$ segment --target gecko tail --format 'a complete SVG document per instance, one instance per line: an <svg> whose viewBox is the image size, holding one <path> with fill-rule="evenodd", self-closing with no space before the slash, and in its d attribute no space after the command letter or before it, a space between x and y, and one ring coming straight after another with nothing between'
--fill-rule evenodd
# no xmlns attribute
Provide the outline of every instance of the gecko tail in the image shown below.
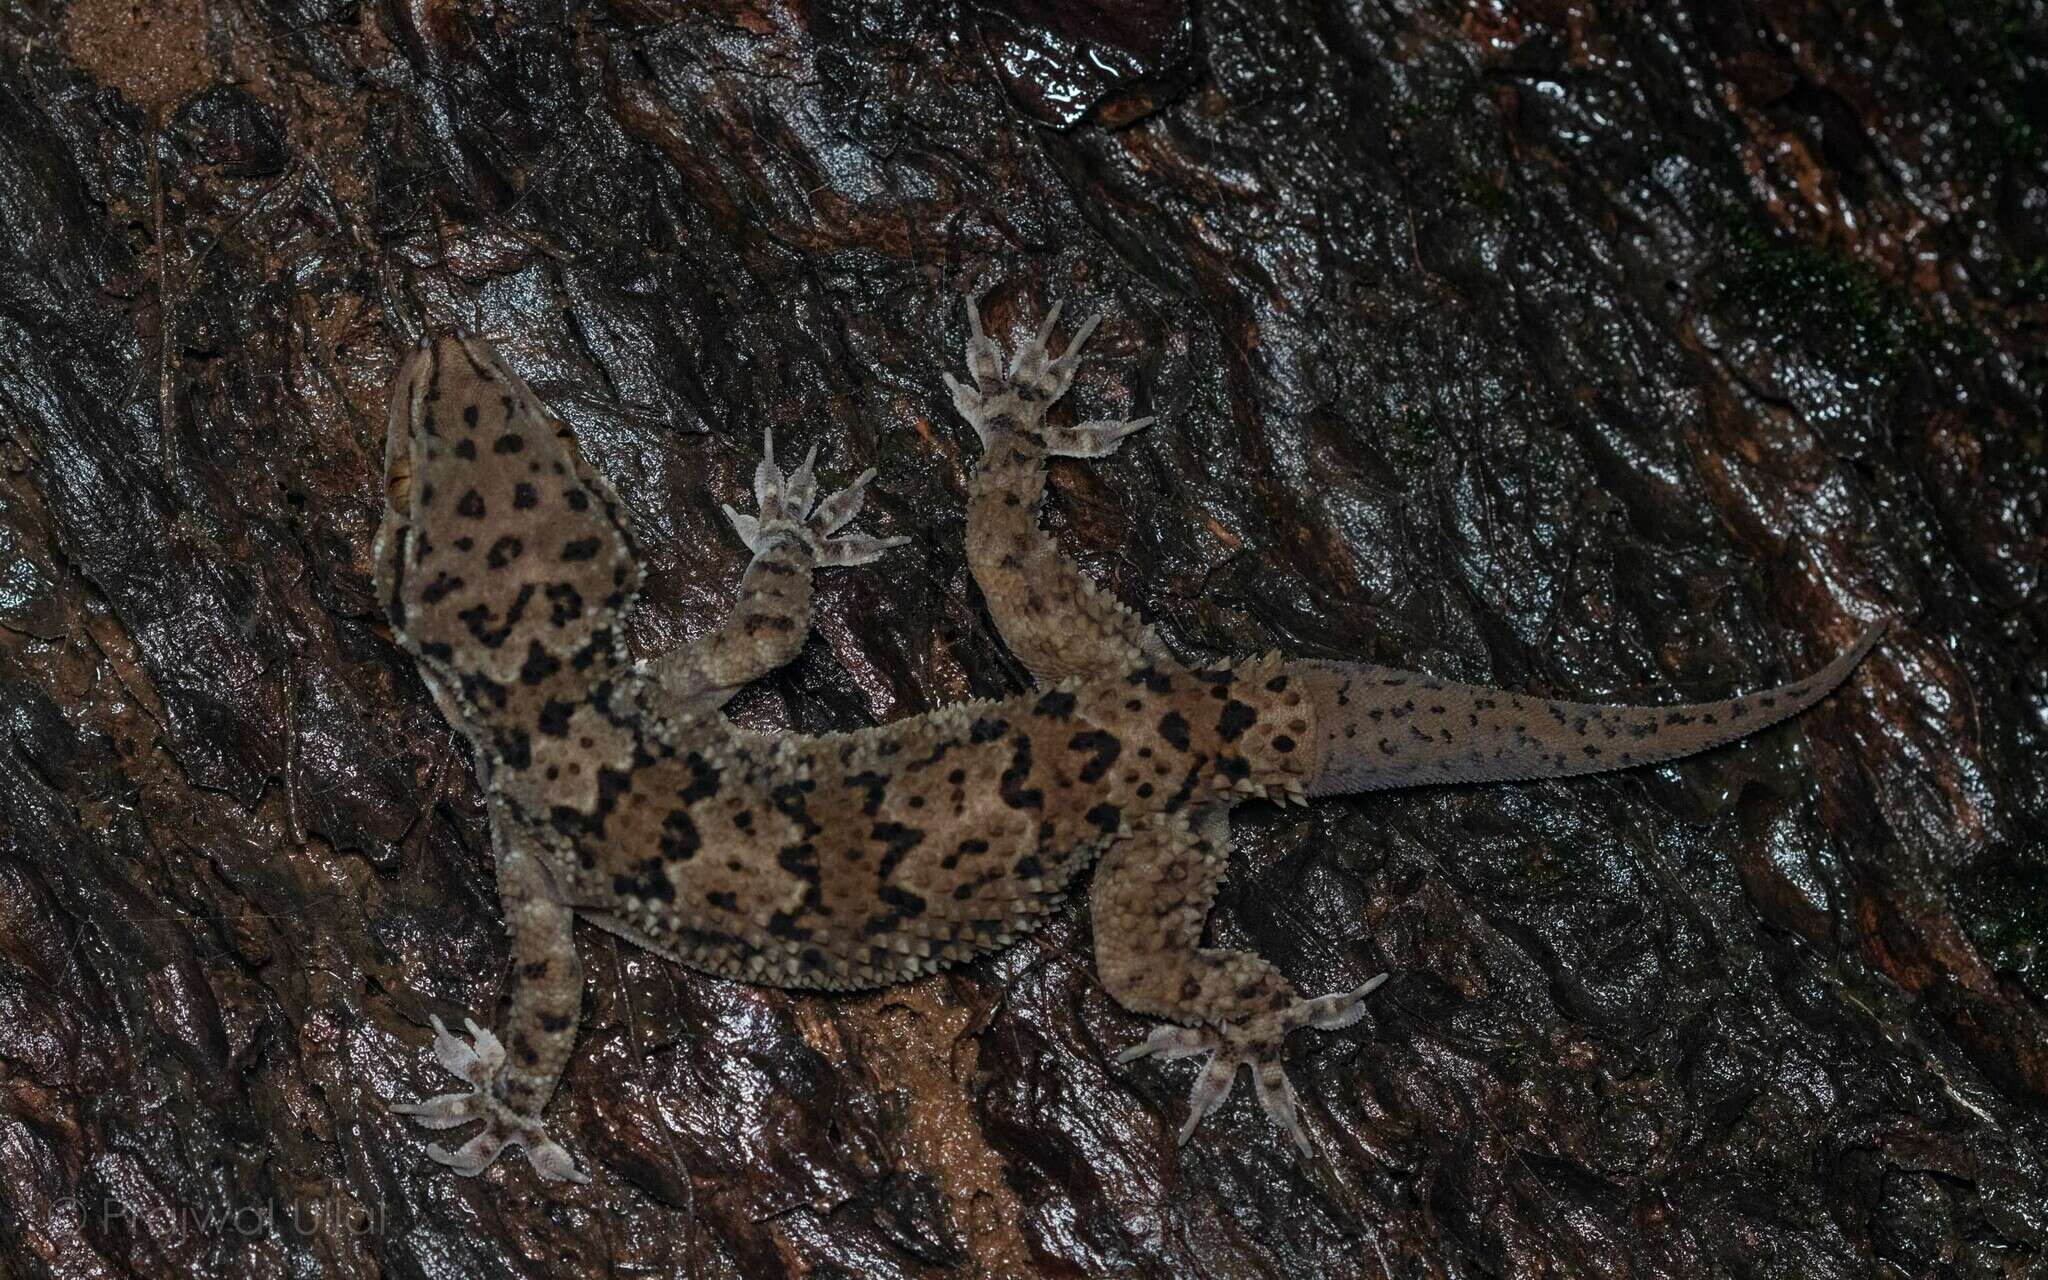
<svg viewBox="0 0 2048 1280"><path fill-rule="evenodd" d="M1882 620L1868 627L1853 645L1818 672L1793 683L1724 700L1653 707L1554 701L1362 664L1308 660L1290 665L1302 678L1316 710L1319 757L1306 793L1320 796L1408 786L1553 778L1628 768L1671 760L1729 743L1806 710L1842 683L1886 630Z"/></svg>

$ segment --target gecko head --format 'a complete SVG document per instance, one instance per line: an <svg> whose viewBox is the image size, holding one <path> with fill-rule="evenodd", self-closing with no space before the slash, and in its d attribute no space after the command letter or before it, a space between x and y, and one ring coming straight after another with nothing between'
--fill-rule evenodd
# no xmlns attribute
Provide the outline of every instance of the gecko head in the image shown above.
<svg viewBox="0 0 2048 1280"><path fill-rule="evenodd" d="M573 438L488 342L457 330L436 335L409 354L393 384L386 451L386 510L377 548L380 595L395 630L421 658L440 667L471 705L505 704L507 691L526 689L555 696L564 671L587 685L624 661L618 620L634 598L641 576L616 495L582 458Z"/></svg>

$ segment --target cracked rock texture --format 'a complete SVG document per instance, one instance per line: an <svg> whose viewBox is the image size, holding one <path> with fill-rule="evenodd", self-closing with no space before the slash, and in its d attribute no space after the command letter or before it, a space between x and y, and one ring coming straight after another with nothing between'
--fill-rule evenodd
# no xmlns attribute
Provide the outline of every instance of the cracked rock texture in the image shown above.
<svg viewBox="0 0 2048 1280"><path fill-rule="evenodd" d="M1494 1276L2019 1277L2048 1273L2048 174L2048 9L2006 0L1249 0L962 3L0 0L0 1276ZM518 1160L457 1180L379 1100L439 1089L426 1021L493 1007L505 955L471 767L371 605L385 383L422 327L460 323L491 335L572 426L633 511L652 572L632 643L651 654L699 632L729 599L746 555L716 511L741 495L765 424L792 456L817 441L834 475L878 466L869 527L916 538L878 567L823 578L817 634L802 659L735 705L746 724L816 733L1020 687L963 566L964 481L975 451L939 380L959 359L963 291L983 283L994 328L1108 311L1073 408L1161 418L1104 465L1057 464L1046 518L1064 543L1192 661L1266 650L1351 657L1578 699L1729 692L1808 670L1878 615L1897 625L1844 692L1801 720L1700 760L1582 782L1385 794L1288 811L1247 807L1215 935L1271 956L1309 993L1395 972L1357 1028L1295 1040L1290 1064L1321 1159L1304 1164L1241 1091L1183 1150L1173 1145L1190 1067L1109 1061L1146 1029L1102 995L1078 910L996 959L901 990L828 1000L702 980L589 929L584 1031L549 1120L597 1176L590 1187L540 1186Z"/></svg>

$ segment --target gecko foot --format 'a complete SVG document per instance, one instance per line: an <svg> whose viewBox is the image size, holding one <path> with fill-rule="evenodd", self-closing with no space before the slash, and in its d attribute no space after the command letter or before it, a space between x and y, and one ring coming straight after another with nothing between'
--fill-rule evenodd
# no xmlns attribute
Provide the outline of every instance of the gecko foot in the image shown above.
<svg viewBox="0 0 2048 1280"><path fill-rule="evenodd" d="M443 1066L473 1087L470 1091L444 1094L416 1103L390 1103L393 1113L412 1117L425 1128L440 1130L480 1120L484 1128L461 1147L452 1152L435 1142L427 1147L428 1156L462 1175L476 1175L491 1165L507 1146L523 1146L531 1165L542 1180L588 1182L566 1149L548 1137L540 1118L520 1115L498 1097L493 1087L505 1063L505 1052L495 1036L472 1020L464 1019L475 1048L447 1030L437 1015L431 1020L436 1033L435 1052Z"/></svg>
<svg viewBox="0 0 2048 1280"><path fill-rule="evenodd" d="M1280 1013L1261 1016L1245 1024L1225 1028L1164 1025L1154 1029L1145 1040L1120 1052L1115 1061L1123 1064L1153 1054L1169 1059L1196 1056L1208 1058L1190 1094L1189 1113L1176 1139L1184 1144L1202 1120L1228 1097L1241 1067L1251 1067L1257 1098L1272 1119L1288 1133L1304 1157L1314 1154L1300 1123L1296 1096L1280 1061L1280 1049L1289 1032L1305 1027L1333 1030L1349 1026L1365 1014L1365 999L1389 977L1383 972L1353 991L1298 1002Z"/></svg>
<svg viewBox="0 0 2048 1280"><path fill-rule="evenodd" d="M722 508L750 550L760 554L777 534L793 533L809 545L819 566L849 566L872 562L888 549L911 541L905 536L878 538L855 534L834 536L860 512L865 489L877 473L870 467L848 486L813 504L818 488L814 468L817 450L814 445L796 471L785 478L775 462L772 429L764 430L764 454L756 470L754 486L761 513L759 517L744 515L727 505Z"/></svg>
<svg viewBox="0 0 2048 1280"><path fill-rule="evenodd" d="M942 375L959 413L975 428L985 449L990 447L1002 421L1041 420L1044 408L1061 398L1070 387L1083 349L1104 316L1099 313L1085 321L1057 358L1049 357L1047 346L1064 304L1055 302L1034 337L1015 352L1006 375L1001 369L999 348L984 332L976 297L966 299L971 331L965 354L973 385L969 387L949 374ZM1043 426L1037 432L1046 455L1096 459L1113 453L1125 437L1152 424L1156 419L1150 416L1128 420L1096 420L1068 427ZM1018 413L1021 406L1031 406L1035 413Z"/></svg>

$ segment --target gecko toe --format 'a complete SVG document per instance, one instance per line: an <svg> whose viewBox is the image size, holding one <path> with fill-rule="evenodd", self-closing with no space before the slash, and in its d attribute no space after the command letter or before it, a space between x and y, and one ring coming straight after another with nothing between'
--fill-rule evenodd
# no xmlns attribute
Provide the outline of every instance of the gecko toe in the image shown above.
<svg viewBox="0 0 2048 1280"><path fill-rule="evenodd" d="M982 394L991 394L1000 389L1002 382L1000 352L994 341L986 336L979 310L979 294L966 298L970 329L970 335L965 347L966 362L977 387ZM957 389L955 395L957 401L960 393Z"/></svg>
<svg viewBox="0 0 2048 1280"><path fill-rule="evenodd" d="M1157 420L1152 415L1128 420L1101 420L1082 423L1072 427L1050 427L1044 431L1045 450L1048 455L1078 458L1096 458L1109 456L1117 450L1124 438L1153 424Z"/></svg>
<svg viewBox="0 0 2048 1280"><path fill-rule="evenodd" d="M1106 316L1099 312L1090 317L1073 336L1060 356L1048 365L1056 373L1067 373L1078 364L1079 356L1092 335Z"/></svg>
<svg viewBox="0 0 2048 1280"><path fill-rule="evenodd" d="M487 1127L456 1150L451 1151L438 1143L429 1144L426 1151L430 1158L464 1176L474 1176L484 1171L495 1161L507 1144L505 1135Z"/></svg>
<svg viewBox="0 0 2048 1280"><path fill-rule="evenodd" d="M544 1181L565 1181L581 1184L590 1182L590 1176L578 1169L573 1158L564 1147L543 1135L539 1140L525 1143L529 1164Z"/></svg>
<svg viewBox="0 0 2048 1280"><path fill-rule="evenodd" d="M488 1029L480 1027L473 1019L465 1019L465 1028L469 1033L471 1042L466 1042L459 1036L449 1031L438 1015L432 1015L430 1021L435 1032L434 1051L438 1060L446 1070L473 1085L480 1085L502 1066L505 1054L502 1045Z"/></svg>
<svg viewBox="0 0 2048 1280"><path fill-rule="evenodd" d="M1275 1059L1257 1064L1254 1070L1254 1084L1256 1095L1263 1108L1276 1125L1288 1133L1299 1152L1305 1157L1313 1156L1313 1150L1300 1123L1296 1094L1280 1063Z"/></svg>
<svg viewBox="0 0 2048 1280"><path fill-rule="evenodd" d="M1037 384L1044 380L1051 362L1047 355L1047 345L1064 306L1064 301L1056 301L1043 318L1037 332L1030 341L1019 346L1012 359L1009 374L1011 382L1029 385Z"/></svg>
<svg viewBox="0 0 2048 1280"><path fill-rule="evenodd" d="M881 538L851 536L832 539L824 544L818 556L819 567L842 567L862 565L877 560L888 550L907 543L911 540L903 535Z"/></svg>
<svg viewBox="0 0 2048 1280"><path fill-rule="evenodd" d="M1287 1011L1282 1018L1293 1017L1300 1019L1289 1026L1309 1026L1327 1030L1337 1030L1350 1026L1363 1017L1366 1010L1366 998L1386 982L1390 975L1381 972L1354 990L1304 1001Z"/></svg>
<svg viewBox="0 0 2048 1280"><path fill-rule="evenodd" d="M411 1117L423 1127L436 1130L451 1128L479 1118L484 1114L479 1092L471 1090L439 1095L416 1103L392 1102L389 1108L396 1114Z"/></svg>
<svg viewBox="0 0 2048 1280"><path fill-rule="evenodd" d="M1203 1120L1226 1100L1232 1090L1240 1067L1244 1064L1244 1060L1234 1055L1216 1050L1193 1083L1188 1104L1188 1115L1178 1132L1177 1141L1183 1145Z"/></svg>
<svg viewBox="0 0 2048 1280"><path fill-rule="evenodd" d="M522 1147L536 1174L546 1181L588 1182L590 1177L579 1170L568 1150L547 1135L541 1120L518 1115L481 1090L460 1096L461 1104L447 1109L465 1113L446 1118L438 1113L429 1117L424 1111L456 1095L446 1095L412 1107L394 1105L394 1111L411 1116L428 1128L446 1128L473 1119L482 1119L482 1128L463 1145L452 1151L437 1142L427 1145L428 1157L464 1176L474 1176L486 1170L507 1148Z"/></svg>
<svg viewBox="0 0 2048 1280"><path fill-rule="evenodd" d="M1214 1033L1198 1028L1176 1026L1168 1024L1155 1027L1146 1039L1121 1051L1114 1060L1121 1065L1147 1056L1156 1055L1169 1060L1210 1052L1216 1045Z"/></svg>

